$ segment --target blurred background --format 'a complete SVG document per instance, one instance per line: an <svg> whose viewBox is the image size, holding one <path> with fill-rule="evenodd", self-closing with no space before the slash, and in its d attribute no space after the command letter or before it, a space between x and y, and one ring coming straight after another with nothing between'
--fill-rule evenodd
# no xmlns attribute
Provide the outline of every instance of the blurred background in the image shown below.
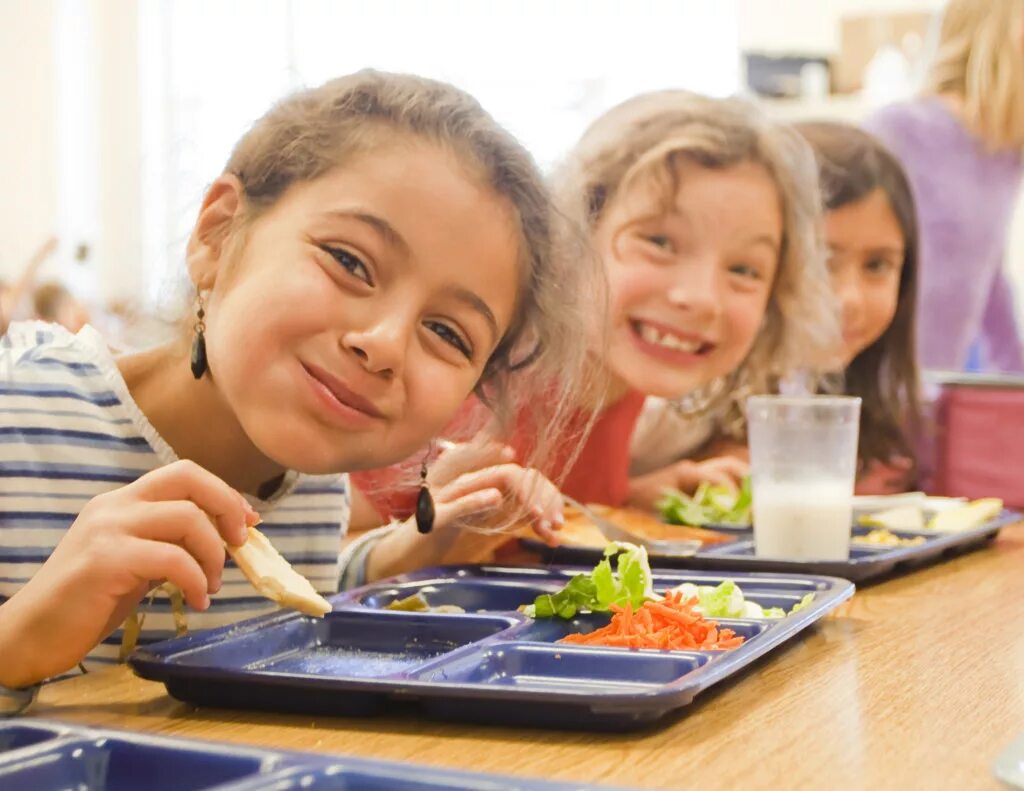
<svg viewBox="0 0 1024 791"><path fill-rule="evenodd" d="M119 327L127 345L140 345L156 334L184 295L182 252L205 186L221 171L232 143L282 93L364 67L411 71L448 80L468 90L526 143L545 167L555 163L597 114L631 94L656 88L681 87L719 96L737 93L756 95L775 117L858 120L872 109L916 92L942 0L486 0L244 0L0 0L0 177L5 187L0 222L0 280L15 282L35 260L34 282L59 286L75 297L96 323ZM1019 293L1024 286L1024 211L1019 210L1011 232L1011 268Z"/></svg>

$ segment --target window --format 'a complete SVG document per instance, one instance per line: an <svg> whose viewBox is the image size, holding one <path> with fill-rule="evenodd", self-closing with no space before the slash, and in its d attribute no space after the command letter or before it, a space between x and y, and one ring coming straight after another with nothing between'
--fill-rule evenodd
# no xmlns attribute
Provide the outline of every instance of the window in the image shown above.
<svg viewBox="0 0 1024 791"><path fill-rule="evenodd" d="M180 272L184 246L206 184L221 170L237 137L278 97L293 89L366 67L412 72L449 81L473 93L489 111L519 137L546 168L559 159L597 114L632 94L657 88L680 87L721 96L737 91L740 79L734 0L487 0L251 0L242 3L205 0L163 0L140 5L140 51L143 95L144 233L149 297L159 296Z"/></svg>

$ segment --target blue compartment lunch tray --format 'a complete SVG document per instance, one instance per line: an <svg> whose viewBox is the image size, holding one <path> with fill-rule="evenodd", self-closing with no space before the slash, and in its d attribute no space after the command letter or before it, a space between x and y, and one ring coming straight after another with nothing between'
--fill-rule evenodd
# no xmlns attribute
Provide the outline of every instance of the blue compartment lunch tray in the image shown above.
<svg viewBox="0 0 1024 791"><path fill-rule="evenodd" d="M812 604L792 615L775 621L715 619L748 639L731 651L656 651L555 644L569 633L593 630L609 622L609 614L583 614L572 620L527 618L515 609L561 587L582 568L463 566L423 570L334 596L334 610L321 620L283 612L145 647L129 659L137 675L164 683L172 697L209 705L339 715L397 713L406 709L445 719L579 729L626 730L648 724L690 703L696 695L735 673L805 629L854 593L852 583L835 578L786 575L661 572L655 575L655 590L661 591L684 582L715 585L727 577L737 581L752 601L789 610L807 593L815 593ZM465 614L413 613L382 610L390 601L422 591L432 606L448 604L464 607Z"/></svg>
<svg viewBox="0 0 1024 791"><path fill-rule="evenodd" d="M957 532L939 533L927 530L896 530L890 531L903 538L926 537L925 543L912 546L883 546L851 544L850 559L837 561L791 560L755 557L752 529L732 529L735 540L727 543L712 545L691 555L650 555L650 562L654 568L691 569L710 569L729 572L771 572L791 574L814 574L840 577L861 584L914 570L919 567L947 559L982 546L994 539L1001 529L1022 519L1020 514L1005 509L1000 516L976 528ZM551 547L538 541L524 540L525 545L539 552L545 560L555 563L594 563L602 557L602 550L591 548L561 546ZM851 535L864 536L874 528L853 526Z"/></svg>
<svg viewBox="0 0 1024 791"><path fill-rule="evenodd" d="M481 789L487 791L508 791L532 789L567 791L591 786L552 783L531 779L460 772L410 764L300 753L87 728L37 720L0 721L0 791L79 789L87 791L128 791L135 788L150 791L197 791L201 789L244 791L430 791L438 789Z"/></svg>

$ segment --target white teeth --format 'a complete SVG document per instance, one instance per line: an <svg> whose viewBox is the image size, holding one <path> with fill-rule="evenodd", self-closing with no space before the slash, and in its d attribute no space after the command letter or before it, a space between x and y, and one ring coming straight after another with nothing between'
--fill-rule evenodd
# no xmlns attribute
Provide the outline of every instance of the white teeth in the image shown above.
<svg viewBox="0 0 1024 791"><path fill-rule="evenodd" d="M696 341L687 341L668 333L663 333L650 325L639 323L640 335L645 342L671 349L681 351L692 354L697 353L701 347L701 343Z"/></svg>

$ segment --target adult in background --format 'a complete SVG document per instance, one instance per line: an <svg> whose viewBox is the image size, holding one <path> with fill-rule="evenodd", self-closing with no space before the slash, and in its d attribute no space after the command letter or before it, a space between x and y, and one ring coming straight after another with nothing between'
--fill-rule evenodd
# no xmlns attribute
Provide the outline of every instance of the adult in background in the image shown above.
<svg viewBox="0 0 1024 791"><path fill-rule="evenodd" d="M1024 0L951 0L945 11L937 51L921 97L882 109L865 123L901 160L913 187L918 208L921 239L919 304L916 318L919 360L924 369L964 370L974 341L980 341L986 367L1004 371L1024 371L1024 355L1014 295L1005 263L1008 232L1021 178L1024 143Z"/></svg>

